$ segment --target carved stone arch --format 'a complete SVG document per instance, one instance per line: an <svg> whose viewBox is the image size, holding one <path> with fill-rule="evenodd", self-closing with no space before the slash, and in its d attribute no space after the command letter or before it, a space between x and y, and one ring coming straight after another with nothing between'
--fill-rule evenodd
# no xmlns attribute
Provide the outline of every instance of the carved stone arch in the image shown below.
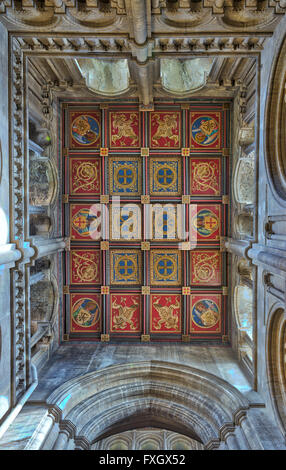
<svg viewBox="0 0 286 470"><path fill-rule="evenodd" d="M278 55L273 67L272 72L268 86L268 99L266 108L264 129L267 129L265 145L266 143L266 167L270 178L270 184L272 187L274 195L279 196L279 202L286 200L286 88L286 63L285 59L286 53L286 36L285 36Z"/></svg>
<svg viewBox="0 0 286 470"><path fill-rule="evenodd" d="M231 422L231 432L235 432L232 423L240 422L238 415L246 419L249 402L238 390L225 381L206 372L194 368L172 363L157 361L143 361L130 364L121 364L89 373L66 382L53 392L47 400L50 409L60 410L63 422L71 422L77 431L77 435L82 437L92 445L99 440L123 431L134 429L134 423L140 422L141 427L157 427L179 433L190 437L204 444L205 448L217 448L230 430ZM249 442L249 447L255 446L254 442ZM238 442L234 446L240 447ZM225 433L220 434L223 428Z"/></svg>
<svg viewBox="0 0 286 470"><path fill-rule="evenodd" d="M284 306L276 304L272 309L272 312L270 312L268 320L267 337L266 341L268 354L267 361L267 367L268 381L270 388L270 395L273 408L283 435L286 437L286 318Z"/></svg>
<svg viewBox="0 0 286 470"><path fill-rule="evenodd" d="M264 8L259 9L258 7L254 8L253 7L249 8L243 4L246 2L238 0L233 0L231 5L224 6L224 13L218 19L218 23L224 25L225 29L229 30L238 29L244 28L246 30L252 27L256 27L258 30L275 23L276 19L274 13L268 11Z"/></svg>

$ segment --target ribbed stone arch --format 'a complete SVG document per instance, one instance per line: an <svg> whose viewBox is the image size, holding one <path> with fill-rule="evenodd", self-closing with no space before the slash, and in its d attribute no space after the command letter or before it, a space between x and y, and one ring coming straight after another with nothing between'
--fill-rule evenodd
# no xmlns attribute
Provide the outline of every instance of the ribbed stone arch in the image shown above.
<svg viewBox="0 0 286 470"><path fill-rule="evenodd" d="M236 416L244 415L249 407L249 402L237 389L223 380L209 373L188 366L184 366L173 363L157 361L143 361L129 364L121 364L90 373L66 382L51 394L47 401L52 406L61 411L61 419L65 422L71 422L76 429L76 435L82 437L91 443L115 433L134 428L134 418L136 418L136 428L140 418L145 417L141 427L146 426L146 417L150 418L148 425L171 430L194 438L206 446L219 447L221 430L230 427L233 432Z"/></svg>
<svg viewBox="0 0 286 470"><path fill-rule="evenodd" d="M107 413L99 417L97 423L92 418L80 431L80 435L89 436L93 442L113 433L116 428L116 432L129 430L133 428L135 422L137 427L140 425L140 419L144 418L153 427L163 427L167 430L184 434L200 442L206 443L217 437L215 427L208 423L206 418L193 411L189 410L170 401L152 398L150 396L143 398L123 403L111 408Z"/></svg>

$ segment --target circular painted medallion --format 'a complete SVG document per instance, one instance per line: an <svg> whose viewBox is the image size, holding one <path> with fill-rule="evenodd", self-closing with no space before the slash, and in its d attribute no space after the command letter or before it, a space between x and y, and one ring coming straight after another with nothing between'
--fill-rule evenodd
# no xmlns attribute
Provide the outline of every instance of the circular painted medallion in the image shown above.
<svg viewBox="0 0 286 470"><path fill-rule="evenodd" d="M196 302L192 309L192 317L195 324L200 327L205 328L210 328L216 325L219 320L219 313L220 315L219 309L216 303L209 299L204 299Z"/></svg>
<svg viewBox="0 0 286 470"><path fill-rule="evenodd" d="M191 131L192 137L196 144L204 146L209 146L215 143L219 135L219 126L217 122L213 117L207 116L201 116L195 120L192 125Z"/></svg>
<svg viewBox="0 0 286 470"><path fill-rule="evenodd" d="M131 190L136 180L136 173L134 167L129 166L131 165L126 165L122 164L122 165L117 166L115 170L114 175L115 180L118 187L123 189L126 191Z"/></svg>
<svg viewBox="0 0 286 470"><path fill-rule="evenodd" d="M116 262L114 267L116 275L119 278L123 278L126 280L133 278L137 271L137 267L136 263L134 259L128 256L121 256Z"/></svg>
<svg viewBox="0 0 286 470"><path fill-rule="evenodd" d="M162 187L162 188L166 189L173 185L176 179L176 173L172 167L168 165L160 165L160 167L156 169L155 176L155 180L158 186Z"/></svg>
<svg viewBox="0 0 286 470"><path fill-rule="evenodd" d="M80 145L89 146L97 142L100 136L100 132L99 123L95 117L87 115L79 115L72 123L71 130L73 139Z"/></svg>
<svg viewBox="0 0 286 470"><path fill-rule="evenodd" d="M98 322L100 314L99 304L93 299L85 298L87 299L80 299L73 305L72 312L72 317L74 321L78 326L83 327L90 328Z"/></svg>
<svg viewBox="0 0 286 470"><path fill-rule="evenodd" d="M176 269L176 263L175 263L173 258L168 256L163 256L161 257L155 261L155 271L158 278L160 278L169 279L174 273Z"/></svg>
<svg viewBox="0 0 286 470"><path fill-rule="evenodd" d="M192 222L193 226L200 236L204 237L208 237L214 233L218 228L219 226L219 222L217 216L213 212L208 209L202 209L193 217Z"/></svg>

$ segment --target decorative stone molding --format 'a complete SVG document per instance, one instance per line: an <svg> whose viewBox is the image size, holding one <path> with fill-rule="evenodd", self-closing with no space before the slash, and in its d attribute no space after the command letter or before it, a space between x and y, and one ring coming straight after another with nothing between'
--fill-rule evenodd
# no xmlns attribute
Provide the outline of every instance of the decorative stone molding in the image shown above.
<svg viewBox="0 0 286 470"><path fill-rule="evenodd" d="M25 179L24 134L23 130L24 124L24 90L23 69L24 65L22 52L16 40L12 40L12 55L11 78L12 83L11 92L12 120L12 157L11 192L10 194L11 204L17 215L11 230L11 240L15 240L17 246L20 250L24 247L25 233L25 212L24 189ZM26 296L25 269L25 262L18 261L16 268L12 272L12 281L14 285L14 290L12 300L12 311L14 327L15 341L15 394L17 398L27 387L26 379L27 375L29 376L29 359L25 357L26 343Z"/></svg>
<svg viewBox="0 0 286 470"><path fill-rule="evenodd" d="M61 405L64 420L69 420L76 426L79 434L87 437L92 442L96 441L124 417L124 421L137 416L137 420L148 412L154 417L161 415L172 423L173 431L195 436L207 446L217 447L220 443L221 437L221 428L230 433L229 425L229 416L233 416L233 421L238 413L244 412L246 421L250 402L236 389L221 379L193 368L175 364L156 361L132 363L117 365L70 380L54 391L46 402ZM200 397L195 391L200 389ZM67 395L71 398L65 402ZM250 441L248 447L253 448ZM181 407L176 409L179 402ZM166 403L173 403L169 407Z"/></svg>
<svg viewBox="0 0 286 470"><path fill-rule="evenodd" d="M81 436L77 436L74 438L75 446L75 450L89 450L90 448L90 442L85 438L87 437Z"/></svg>

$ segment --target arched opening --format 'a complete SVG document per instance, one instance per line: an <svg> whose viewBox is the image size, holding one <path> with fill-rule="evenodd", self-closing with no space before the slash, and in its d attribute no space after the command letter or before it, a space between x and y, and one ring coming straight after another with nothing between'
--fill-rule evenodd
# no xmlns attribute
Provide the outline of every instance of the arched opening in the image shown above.
<svg viewBox="0 0 286 470"><path fill-rule="evenodd" d="M51 416L55 413L60 414L60 429L64 429L65 423L71 423L76 432L74 439L78 442L79 436L92 446L99 441L124 432L134 430L136 422L136 428L155 428L177 433L201 443L207 449L218 448L222 441L230 448L247 448L255 444L247 443L248 437L235 437L237 431L232 427L230 440L227 432L221 433L222 429L226 430L229 423L236 422L236 413L247 413L249 402L238 390L223 380L194 368L160 361L143 361L130 364L121 364L90 373L68 381L53 392L48 399ZM54 432L53 441L48 436L44 437L48 445L41 444L42 449L54 448L59 449L68 446L68 438Z"/></svg>

